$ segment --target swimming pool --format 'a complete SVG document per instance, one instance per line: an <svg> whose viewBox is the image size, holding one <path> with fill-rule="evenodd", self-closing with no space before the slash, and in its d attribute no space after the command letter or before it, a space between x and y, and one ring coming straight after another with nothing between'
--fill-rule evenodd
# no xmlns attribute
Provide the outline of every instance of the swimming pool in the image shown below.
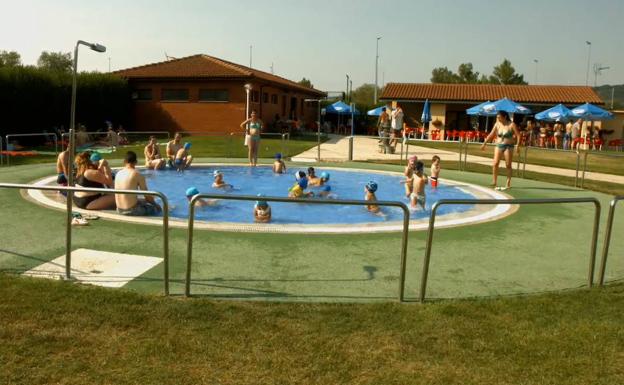
<svg viewBox="0 0 624 385"><path fill-rule="evenodd" d="M185 192L188 187L193 186L203 193L242 195L256 195L260 193L266 196L288 197L288 190L295 182L294 173L299 170L307 172L307 168L290 168L286 174L275 174L270 167L216 166L212 167L197 167L181 172L144 170L149 188L164 193L170 201L172 217L187 218L188 212L188 204ZM397 208L382 207L382 215L375 215L367 211L364 206L353 206L281 203L273 202L271 206L272 210L272 223L279 224L348 224L395 221L403 220L403 211ZM404 193L404 185L400 183L405 178L401 175L366 171L329 169L317 168L316 173L317 177L323 170L331 174L329 183L334 199L364 199L364 187L371 179L379 185L376 195L378 200L401 201L410 204ZM214 206L201 207L196 210L196 220L243 223L253 223L253 210L254 202L246 201L221 200ZM468 199L475 197L459 187L443 184L435 190L427 186L427 210L436 201L443 198ZM227 183L233 185L232 189L212 188L214 170L222 172ZM473 206L442 206L439 214L458 213L470 210ZM428 217L428 213L420 209L411 211L411 218L421 218ZM318 193L319 187L311 187L307 190Z"/></svg>

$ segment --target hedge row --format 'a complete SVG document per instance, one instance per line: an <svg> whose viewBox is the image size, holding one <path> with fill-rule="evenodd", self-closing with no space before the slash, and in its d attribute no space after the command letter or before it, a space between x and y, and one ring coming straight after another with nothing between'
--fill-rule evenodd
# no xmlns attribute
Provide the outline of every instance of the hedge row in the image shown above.
<svg viewBox="0 0 624 385"><path fill-rule="evenodd" d="M66 131L69 126L71 103L72 75L65 73L56 73L34 67L22 66L24 67L0 67L0 108L3 112L0 118L0 132L3 136L9 133L53 132L55 128L63 127ZM110 74L84 72L79 74L77 80L77 95L76 122L85 125L89 131L95 131L105 127L105 121L112 121L115 125L129 122L131 104L130 91L126 81Z"/></svg>

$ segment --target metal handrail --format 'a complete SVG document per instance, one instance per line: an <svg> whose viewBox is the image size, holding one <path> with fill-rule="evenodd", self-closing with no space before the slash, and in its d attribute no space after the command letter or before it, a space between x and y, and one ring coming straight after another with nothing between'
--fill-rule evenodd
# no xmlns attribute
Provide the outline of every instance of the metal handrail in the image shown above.
<svg viewBox="0 0 624 385"><path fill-rule="evenodd" d="M56 134L54 133L27 133L25 134L9 134L5 136L5 138L7 146L7 150L8 152L9 138L12 137L27 137L38 136L53 137L54 141L55 150L55 154L58 155L58 138ZM11 165L10 164L10 156L7 151L7 166ZM1 144L0 147L1 149Z"/></svg>
<svg viewBox="0 0 624 385"><path fill-rule="evenodd" d="M4 154L2 153L3 147L2 145L3 141L1 135L0 137L0 166L2 166L4 162Z"/></svg>
<svg viewBox="0 0 624 385"><path fill-rule="evenodd" d="M599 285L604 286L605 275L607 259L609 251L610 243L615 211L615 209L617 202L624 200L624 196L615 196L611 201L607 221L606 228L601 261L599 272Z"/></svg>
<svg viewBox="0 0 624 385"><path fill-rule="evenodd" d="M144 195L159 197L162 201L163 205L162 209L163 213L163 253L164 275L164 287L165 295L169 295L169 204L167 198L163 193L155 191L129 190L120 190L100 188L69 187L63 186L47 186L23 184L4 183L0 183L0 188L55 191L63 191L70 192L67 199L71 199L71 193L76 192L93 192L109 194L140 195ZM72 228L71 223L72 219L72 215L71 209L67 210L66 231L66 256L65 261L66 265L65 276L66 279L71 279L71 252Z"/></svg>
<svg viewBox="0 0 624 385"><path fill-rule="evenodd" d="M398 299L400 303L404 301L405 275L410 213L408 208L404 203L396 201L373 201L375 202L360 200L327 200L275 197L262 197L262 201L302 204L317 204L340 205L367 206L373 204L378 206L395 207L401 208L403 212L403 219L402 242L400 266L399 291ZM193 245L193 232L195 216L195 205L198 199L204 198L211 199L249 201L258 201L258 196L214 194L196 194L189 202L187 254L187 259L185 285L185 296L190 297L192 255Z"/></svg>
<svg viewBox="0 0 624 385"><path fill-rule="evenodd" d="M485 205L502 204L548 204L571 203L593 203L595 207L595 213L589 264L588 281L588 287L592 287L596 254L601 205L597 198L560 198L538 199L446 199L442 199L436 202L432 206L427 235L425 254L421 279L421 283L419 296L420 302L424 302L425 299L431 252L436 213L439 206L446 205L477 205L481 204Z"/></svg>

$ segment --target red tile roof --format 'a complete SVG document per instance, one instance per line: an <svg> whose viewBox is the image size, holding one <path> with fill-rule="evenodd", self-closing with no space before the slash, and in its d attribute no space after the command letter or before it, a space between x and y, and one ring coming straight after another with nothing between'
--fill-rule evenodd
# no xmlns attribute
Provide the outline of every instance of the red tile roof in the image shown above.
<svg viewBox="0 0 624 385"><path fill-rule="evenodd" d="M536 104L580 104L588 102L595 104L604 104L604 102L590 86L528 85L502 85L480 84L437 84L427 83L423 84L415 83L389 83L385 87L379 99L392 100L406 100L423 101L427 99L434 101L482 102L488 100L494 101L506 97L519 103Z"/></svg>
<svg viewBox="0 0 624 385"><path fill-rule="evenodd" d="M210 56L201 54L130 68L113 72L113 73L125 78L134 79L244 79L264 81L279 86L288 88L318 96L325 96L324 92L311 88L306 87L292 81L266 72L251 68Z"/></svg>

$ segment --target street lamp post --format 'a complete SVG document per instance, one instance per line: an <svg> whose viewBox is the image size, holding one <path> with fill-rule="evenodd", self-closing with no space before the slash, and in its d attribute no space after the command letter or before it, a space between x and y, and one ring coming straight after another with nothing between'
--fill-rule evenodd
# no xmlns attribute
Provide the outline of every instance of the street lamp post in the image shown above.
<svg viewBox="0 0 624 385"><path fill-rule="evenodd" d="M76 102L77 80L78 51L79 45L83 45L88 46L91 50L102 53L106 51L106 47L102 45L78 40L76 44L74 52L73 73L70 117L69 144L69 159L67 163L67 173L66 177L68 182L68 186L74 186L73 169L73 163L75 151L75 116ZM71 274L71 231L68 230L66 240L66 278L70 278ZM67 217L67 226L71 226L72 216L72 203L73 191L67 191L66 203Z"/></svg>
<svg viewBox="0 0 624 385"><path fill-rule="evenodd" d="M379 40L383 37L377 37L376 40L376 49L375 70L375 78L374 99L374 104L376 105L378 101L377 88L378 90L378 69L379 49Z"/></svg>
<svg viewBox="0 0 624 385"><path fill-rule="evenodd" d="M348 101L349 93L349 76L350 75L346 74L346 89L345 98L345 102Z"/></svg>
<svg viewBox="0 0 624 385"><path fill-rule="evenodd" d="M538 74L538 65L539 61L538 59L534 59L535 67L535 75L534 84L537 84Z"/></svg>
<svg viewBox="0 0 624 385"><path fill-rule="evenodd" d="M589 77L590 66L591 54L591 47L592 43L590 41L586 41L586 43L588 47L587 67L586 74L586 86L588 85Z"/></svg>

